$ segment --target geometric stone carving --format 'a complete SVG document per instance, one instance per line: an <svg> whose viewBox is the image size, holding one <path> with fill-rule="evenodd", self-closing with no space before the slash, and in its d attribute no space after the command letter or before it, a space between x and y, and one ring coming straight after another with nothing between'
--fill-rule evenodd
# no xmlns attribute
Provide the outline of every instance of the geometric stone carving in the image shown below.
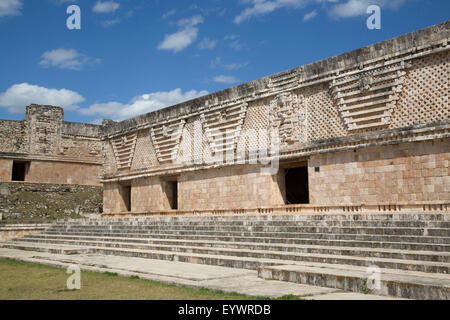
<svg viewBox="0 0 450 320"><path fill-rule="evenodd" d="M181 138L184 126L186 122L184 119L180 119L174 121L163 124L159 124L151 128L151 138L156 151L156 155L160 164L167 163L175 161L178 155L178 151Z"/></svg>
<svg viewBox="0 0 450 320"><path fill-rule="evenodd" d="M129 134L112 139L111 141L117 165L117 169L121 169L130 168L133 158L136 144L137 136L137 132Z"/></svg>
<svg viewBox="0 0 450 320"><path fill-rule="evenodd" d="M236 150L238 141L246 114L248 103L242 103L222 109L214 111L206 111L200 115L200 119L206 140L209 144L213 154L222 154Z"/></svg>
<svg viewBox="0 0 450 320"><path fill-rule="evenodd" d="M307 137L307 111L304 103L303 96L294 94L293 92L285 92L277 95L271 102L269 108L269 130L273 130L278 131L279 139L282 144L302 143L306 143Z"/></svg>
<svg viewBox="0 0 450 320"><path fill-rule="evenodd" d="M330 84L331 93L334 98L341 115L349 131L389 125L391 120L391 116L403 87L404 77L406 73L405 69L410 67L410 63L406 63L402 61L387 66L366 68L366 70L348 72L342 75L338 75Z"/></svg>

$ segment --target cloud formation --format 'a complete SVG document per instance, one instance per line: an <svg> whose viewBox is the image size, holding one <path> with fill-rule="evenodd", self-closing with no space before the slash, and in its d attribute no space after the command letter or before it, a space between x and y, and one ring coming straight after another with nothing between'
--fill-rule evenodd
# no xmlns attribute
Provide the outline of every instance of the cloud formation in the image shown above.
<svg viewBox="0 0 450 320"><path fill-rule="evenodd" d="M346 2L337 4L333 6L329 12L329 16L337 18L348 18L367 14L366 9L371 5L377 5L385 9L390 9L395 10L399 8L407 0L347 0Z"/></svg>
<svg viewBox="0 0 450 320"><path fill-rule="evenodd" d="M406 0L346 0L342 1L336 0L242 0L243 3L249 6L233 19L236 24L240 24L254 17L267 15L277 10L285 8L292 9L301 9L308 5L315 4L328 11L329 16L333 18L349 18L366 14L367 7L371 5L377 5L384 9L396 10L406 2ZM310 20L318 14L317 9L315 9L305 14L303 18L304 21Z"/></svg>
<svg viewBox="0 0 450 320"><path fill-rule="evenodd" d="M237 25L253 17L265 15L282 8L300 8L307 4L310 0L275 0L271 1L265 0L244 0L243 3L251 3L251 7L244 9L239 15L235 17L234 21Z"/></svg>
<svg viewBox="0 0 450 320"><path fill-rule="evenodd" d="M170 50L176 53L183 50L194 42L197 38L198 34L198 30L197 25L203 23L204 20L202 16L197 15L190 18L180 20L177 24L180 29L176 32L172 34L167 34L162 42L157 46L158 50Z"/></svg>
<svg viewBox="0 0 450 320"><path fill-rule="evenodd" d="M199 44L198 48L201 50L210 50L214 49L218 41L207 38L204 38Z"/></svg>
<svg viewBox="0 0 450 320"><path fill-rule="evenodd" d="M304 15L303 20L303 21L307 21L314 18L316 15L317 17L317 11L315 10L312 11Z"/></svg>
<svg viewBox="0 0 450 320"><path fill-rule="evenodd" d="M191 90L184 93L178 88L173 90L146 94L141 95L134 98L128 103L124 104L119 102L112 101L112 102L94 104L87 108L81 108L78 110L80 114L90 116L94 115L112 119L118 121L157 110L202 96L208 94L208 92L204 90L201 91Z"/></svg>
<svg viewBox="0 0 450 320"><path fill-rule="evenodd" d="M247 66L249 63L250 62L236 63L226 63L222 62L222 58L220 57L216 57L215 59L211 61L210 66L212 69L219 68L223 68L229 71L236 70L240 69Z"/></svg>
<svg viewBox="0 0 450 320"><path fill-rule="evenodd" d="M85 65L99 63L101 59L95 59L84 55L78 52L74 49L68 49L60 48L53 50L44 52L41 57L40 65L44 67L56 67L62 69L78 70L82 70Z"/></svg>
<svg viewBox="0 0 450 320"><path fill-rule="evenodd" d="M21 0L1 0L0 3L0 17L12 15L20 15L23 4Z"/></svg>
<svg viewBox="0 0 450 320"><path fill-rule="evenodd" d="M26 106L34 103L37 104L59 106L67 110L73 110L78 109L78 104L84 101L84 97L78 93L67 89L50 89L26 83L20 83L12 86L4 92L0 94L0 107L6 107L10 113L23 113Z"/></svg>
<svg viewBox="0 0 450 320"><path fill-rule="evenodd" d="M215 76L213 79L214 82L226 84L234 84L240 82L240 80L235 77L231 76L221 75L217 75L219 76Z"/></svg>
<svg viewBox="0 0 450 320"><path fill-rule="evenodd" d="M94 6L92 10L96 13L110 13L115 11L119 8L120 4L114 1L97 1Z"/></svg>

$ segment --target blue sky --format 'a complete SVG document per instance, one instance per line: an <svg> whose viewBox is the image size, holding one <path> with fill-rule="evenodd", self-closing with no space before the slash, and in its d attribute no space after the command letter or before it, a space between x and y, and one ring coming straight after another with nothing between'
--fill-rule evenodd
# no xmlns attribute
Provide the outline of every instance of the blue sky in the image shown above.
<svg viewBox="0 0 450 320"><path fill-rule="evenodd" d="M104 1L82 0L0 0L0 119L24 119L25 106L32 103L58 105L64 107L66 121L97 123L103 118L121 120L279 72L313 62L448 20L450 9L450 1L446 0L238 0L162 1L124 0ZM366 26L367 15L366 8L373 3L381 7L381 30L369 30ZM81 10L81 30L69 30L66 26L67 6L77 4Z"/></svg>

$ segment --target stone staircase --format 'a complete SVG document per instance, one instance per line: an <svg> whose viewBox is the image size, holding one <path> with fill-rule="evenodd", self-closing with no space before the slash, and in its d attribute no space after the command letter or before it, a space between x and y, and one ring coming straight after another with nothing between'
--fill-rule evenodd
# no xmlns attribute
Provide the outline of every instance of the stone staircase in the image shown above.
<svg viewBox="0 0 450 320"><path fill-rule="evenodd" d="M9 242L0 242L0 247L43 252L70 254L84 253L126 256L214 265L258 270L260 278L282 280L352 291L415 299L450 299L450 214L352 214L344 215L323 215L283 215L163 217L95 220L91 219L59 221L40 234L28 235ZM372 290L367 282L369 266L376 266L380 272L380 288Z"/></svg>

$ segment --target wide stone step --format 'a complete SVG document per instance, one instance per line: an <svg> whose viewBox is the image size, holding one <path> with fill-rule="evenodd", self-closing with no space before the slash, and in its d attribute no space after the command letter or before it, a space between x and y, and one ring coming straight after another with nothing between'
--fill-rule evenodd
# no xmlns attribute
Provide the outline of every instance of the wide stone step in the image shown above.
<svg viewBox="0 0 450 320"><path fill-rule="evenodd" d="M257 254L292 254L309 254L326 256L327 255L338 255L343 256L390 259L398 259L450 263L450 253L446 252L420 251L403 251L384 249L358 248L347 247L284 245L273 245L231 242L216 242L212 243L202 242L188 242L184 241L172 242L162 242L156 243L150 240L138 243L129 238L125 238L120 241L111 238L83 239L67 239L61 238L45 239L31 236L27 238L17 239L15 241L25 242L59 244L90 246L98 246L128 248L136 248L150 250L181 251L204 253L206 249L214 248L207 254L217 252L223 249L229 250L230 255L240 255L249 256ZM286 255L286 258L280 258L278 259L295 260L295 256Z"/></svg>
<svg viewBox="0 0 450 320"><path fill-rule="evenodd" d="M172 230L170 231L197 232L207 231L210 232L265 232L288 233L322 233L345 234L380 235L398 235L433 236L450 237L450 229L440 228L408 228L386 227L322 227L286 226L281 227L273 226L222 226L218 225L212 226L174 226L168 225L166 226L153 226L133 227L129 226L119 227L108 226L102 227L87 227L69 226L65 228L49 228L49 231L72 232L83 232L88 231L95 232L110 231L135 232L146 231L144 232Z"/></svg>
<svg viewBox="0 0 450 320"><path fill-rule="evenodd" d="M450 222L444 221L389 221L367 220L353 220L349 221L343 220L318 220L314 221L310 220L301 221L264 221L242 220L236 221L226 221L220 222L220 226L275 226L279 227L288 226L321 227L319 226L332 227L388 227L411 228L450 228ZM138 223L123 221L119 223L104 224L104 222L85 224L55 224L53 228L66 228L67 226L76 227L108 227L112 226L113 228L128 227L167 226L185 226L189 227L196 226L216 226L218 222L210 221L187 222L177 221L165 221L161 222L153 221L148 221L136 224Z"/></svg>
<svg viewBox="0 0 450 320"><path fill-rule="evenodd" d="M224 215L210 216L206 215L194 216L182 216L164 217L152 216L137 218L92 219L85 219L81 221L77 219L71 219L61 220L56 223L63 225L66 224L78 224L82 225L93 224L102 224L109 225L117 223L128 223L132 224L147 223L151 221L158 222L177 222L181 221L186 222L210 222L218 223L228 221L318 221L334 220L375 221L445 221L450 222L450 216L447 214L421 213L401 213L379 214L367 214L361 212L356 214L328 214L324 213L316 214L289 214L285 215L279 214L274 215L270 214L248 215Z"/></svg>
<svg viewBox="0 0 450 320"><path fill-rule="evenodd" d="M95 253L117 255L122 255L145 258L165 260L174 260L173 256L180 256L182 260L176 260L183 262L191 262L196 260L191 257L198 258L228 257L226 258L235 262L229 266L250 269L256 269L259 265L269 263L270 265L279 264L285 264L297 262L307 262L333 264L343 264L359 266L366 266L374 264L382 268L400 269L413 271L448 274L449 263L445 263L392 259L370 258L329 255L301 254L270 252L247 251L239 250L207 248L189 248L189 250L180 250L180 247L174 247L170 250L161 250L137 248L112 247L92 245L84 246L79 244L75 245L45 244L41 244L22 242L2 243L0 246L13 249L49 252L54 253L58 253L57 249L69 250L66 248L72 248L76 254L78 249L85 253ZM254 263L249 265L248 259ZM45 251L50 248L53 251Z"/></svg>
<svg viewBox="0 0 450 320"><path fill-rule="evenodd" d="M205 264L248 269L258 269L259 276L266 279L276 279L329 287L358 292L365 292L367 286L365 282L367 278L367 267L360 267L345 265L336 265L324 263L302 262L295 262L291 265L286 265L284 260L280 260L263 258L239 257L190 253L176 253L164 251L155 251L123 249L99 247L65 246L44 245L23 243L0 243L0 247L42 252L48 252L62 254L72 254L83 253L115 255ZM379 294L408 298L425 299L449 299L450 280L447 275L431 274L409 271L386 269L381 268L381 276L382 288Z"/></svg>
<svg viewBox="0 0 450 320"><path fill-rule="evenodd" d="M284 265L286 266L263 266L258 268L258 277L265 279L271 279L311 285L320 286L355 292L368 293L412 299L429 300L450 300L450 277L442 278L441 279L424 275L420 275L405 271L401 273L392 272L392 270L379 269L380 273L379 282L374 280L373 290L369 290L368 277L374 269L367 270L345 267L347 268L341 268L334 266ZM379 283L379 288L375 287Z"/></svg>
<svg viewBox="0 0 450 320"><path fill-rule="evenodd" d="M220 245L246 245L256 247L295 247L299 245L343 247L355 248L394 249L394 250L429 251L437 253L442 252L450 253L450 244L435 244L413 243L385 242L366 241L344 240L303 239L289 239L267 238L256 238L260 241L250 242L251 238L234 238L231 241L229 237L223 237L223 240L213 240L179 239L161 238L151 235L147 237L134 237L130 236L124 237L85 236L67 235L34 234L32 235L25 235L24 239L30 238L35 239L52 239L75 240L94 240L117 242L150 243L159 244L176 245L180 243L189 243L194 245L209 246L217 244Z"/></svg>
<svg viewBox="0 0 450 320"><path fill-rule="evenodd" d="M351 240L389 242L410 242L423 243L446 244L450 243L450 237L426 236L392 235L376 235L354 234L315 233L307 233L257 232L235 232L201 231L173 230L164 230L164 234L152 232L130 232L120 233L117 231L95 231L75 232L71 230L63 231L56 231L48 230L45 234L56 234L102 236L122 236L146 237L157 234L166 237L184 238L189 237L209 236L211 239L218 240L222 237L255 238L253 239L264 238L282 238L303 239L307 238L312 239L345 240Z"/></svg>

